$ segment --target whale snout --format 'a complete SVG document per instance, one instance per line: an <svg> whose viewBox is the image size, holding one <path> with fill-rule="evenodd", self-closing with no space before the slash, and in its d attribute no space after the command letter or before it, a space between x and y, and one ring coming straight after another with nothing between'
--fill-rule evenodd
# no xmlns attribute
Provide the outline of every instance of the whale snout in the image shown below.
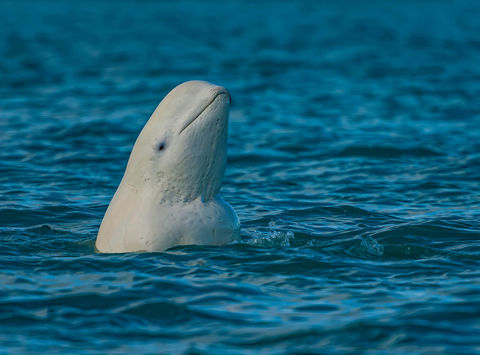
<svg viewBox="0 0 480 355"><path fill-rule="evenodd" d="M227 99L228 103L231 103L231 96L229 92L225 87L219 86L215 86L212 90L212 91L213 100L221 95L225 95L226 99Z"/></svg>
<svg viewBox="0 0 480 355"><path fill-rule="evenodd" d="M178 134L181 134L183 132L207 110L211 105L215 103L218 105L218 103L222 102L223 109L228 111L229 104L231 103L231 98L230 94L227 89L221 86L214 86L211 84L209 84L213 86L209 89L210 93L209 97L205 103L201 106L194 113L186 122L180 129Z"/></svg>

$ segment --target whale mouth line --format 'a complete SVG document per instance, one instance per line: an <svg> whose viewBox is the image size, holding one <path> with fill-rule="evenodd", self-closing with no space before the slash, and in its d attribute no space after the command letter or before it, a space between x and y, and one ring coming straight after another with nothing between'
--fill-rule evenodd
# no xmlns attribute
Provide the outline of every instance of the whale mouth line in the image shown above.
<svg viewBox="0 0 480 355"><path fill-rule="evenodd" d="M190 120L187 123L179 132L178 134L180 134L196 120L216 99L218 97L221 95L225 95L227 96L229 100L231 100L230 97L229 92L224 89L220 90L219 90L207 104L201 111Z"/></svg>

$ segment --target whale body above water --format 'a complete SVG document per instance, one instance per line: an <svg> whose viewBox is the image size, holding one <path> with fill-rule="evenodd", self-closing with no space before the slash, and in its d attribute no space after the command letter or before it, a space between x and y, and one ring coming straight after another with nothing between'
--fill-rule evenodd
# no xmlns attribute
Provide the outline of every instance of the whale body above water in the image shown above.
<svg viewBox="0 0 480 355"><path fill-rule="evenodd" d="M203 81L188 81L174 88L160 103L140 133L131 152L124 175L106 212L101 224L96 241L97 251L108 253L147 251L162 251L177 245L221 245L240 239L240 222L233 208L219 196L227 159L228 114L231 98L226 88Z"/></svg>

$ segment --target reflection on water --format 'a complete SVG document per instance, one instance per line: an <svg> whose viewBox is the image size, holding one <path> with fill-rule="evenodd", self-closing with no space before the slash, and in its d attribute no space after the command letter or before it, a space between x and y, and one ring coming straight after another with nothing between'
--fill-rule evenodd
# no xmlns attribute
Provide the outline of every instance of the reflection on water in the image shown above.
<svg viewBox="0 0 480 355"><path fill-rule="evenodd" d="M77 351L129 353L213 353L356 352L369 349L385 352L470 353L479 347L480 229L479 222L480 160L480 40L480 6L474 1L382 2L352 1L330 2L158 2L74 2L47 0L39 1L4 1L0 14L0 341L2 352ZM166 253L111 255L95 254L93 246L99 223L121 177L137 134L163 96L179 82L200 78L226 86L232 94L228 165L222 195L236 210L242 222L242 242L224 247L178 247Z"/></svg>

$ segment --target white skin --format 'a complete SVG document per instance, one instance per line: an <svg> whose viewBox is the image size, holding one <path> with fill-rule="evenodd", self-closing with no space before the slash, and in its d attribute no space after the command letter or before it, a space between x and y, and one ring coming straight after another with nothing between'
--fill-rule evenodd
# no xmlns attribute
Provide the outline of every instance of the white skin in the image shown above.
<svg viewBox="0 0 480 355"><path fill-rule="evenodd" d="M177 245L196 244L220 245L239 239L239 220L234 210L218 196L225 169L227 153L228 113L230 97L225 88L201 81L189 81L176 87L162 100L141 132L132 150L124 176L106 212L97 237L96 248L101 252L161 251Z"/></svg>

